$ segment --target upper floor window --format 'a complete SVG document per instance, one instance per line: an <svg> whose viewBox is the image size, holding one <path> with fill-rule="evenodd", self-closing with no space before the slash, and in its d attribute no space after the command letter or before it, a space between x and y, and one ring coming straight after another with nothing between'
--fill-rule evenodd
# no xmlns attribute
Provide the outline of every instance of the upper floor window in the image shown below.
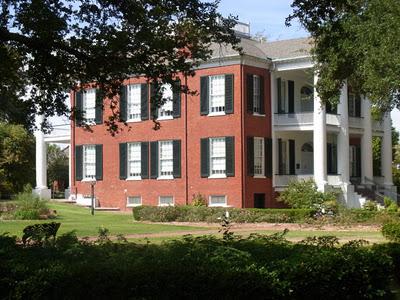
<svg viewBox="0 0 400 300"><path fill-rule="evenodd" d="M158 108L158 118L159 120L166 119L172 119L173 117L173 93L172 86L169 84L164 84L162 88L163 95L162 98L164 102L162 106Z"/></svg>
<svg viewBox="0 0 400 300"><path fill-rule="evenodd" d="M217 175L215 176L221 175L225 176L226 174L226 153L225 138L221 137L223 138L211 138L210 141L210 157L211 175Z"/></svg>
<svg viewBox="0 0 400 300"><path fill-rule="evenodd" d="M254 75L253 78L253 112L256 113L262 113L261 110L261 104L260 99L261 95L260 82L260 76L256 75Z"/></svg>
<svg viewBox="0 0 400 300"><path fill-rule="evenodd" d="M350 92L348 94L348 113L350 117L361 117L361 100L360 96Z"/></svg>
<svg viewBox="0 0 400 300"><path fill-rule="evenodd" d="M159 176L162 177L169 177L173 178L173 142L172 140L170 141L160 141L159 144Z"/></svg>
<svg viewBox="0 0 400 300"><path fill-rule="evenodd" d="M295 82L291 80L286 80L281 78L277 78L277 112L280 114L284 114L286 113L291 114L295 113Z"/></svg>
<svg viewBox="0 0 400 300"><path fill-rule="evenodd" d="M96 119L96 89L89 89L84 92L82 96L83 118L85 122L90 123L94 123Z"/></svg>
<svg viewBox="0 0 400 300"><path fill-rule="evenodd" d="M142 85L138 84L127 85L127 121L140 121L141 119L141 86Z"/></svg>
<svg viewBox="0 0 400 300"><path fill-rule="evenodd" d="M254 140L254 175L257 176L264 176L265 174L265 160L264 155L265 151L264 146L264 138L255 137Z"/></svg>
<svg viewBox="0 0 400 300"><path fill-rule="evenodd" d="M233 113L233 74L227 74L225 75L217 75L201 77L200 99L201 105L201 115L220 115L229 114Z"/></svg>
<svg viewBox="0 0 400 300"><path fill-rule="evenodd" d="M140 141L135 143L129 143L128 146L128 178L141 178L141 145Z"/></svg>

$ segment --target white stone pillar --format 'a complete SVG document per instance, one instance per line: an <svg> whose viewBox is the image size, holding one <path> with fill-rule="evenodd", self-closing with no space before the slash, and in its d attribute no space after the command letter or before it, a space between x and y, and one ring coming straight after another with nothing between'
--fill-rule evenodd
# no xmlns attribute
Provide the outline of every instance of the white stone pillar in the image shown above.
<svg viewBox="0 0 400 300"><path fill-rule="evenodd" d="M373 178L373 165L372 142L372 126L371 109L371 105L369 99L363 96L362 100L362 110L361 108L363 119L363 126L364 132L361 141L361 169L362 183L369 183Z"/></svg>
<svg viewBox="0 0 400 300"><path fill-rule="evenodd" d="M41 125L43 122L43 116L39 115L36 118L36 126L39 128L34 132L36 143L36 186L34 192L42 198L49 199L51 198L51 191L47 185L47 148L46 144L44 140L44 134L41 130Z"/></svg>
<svg viewBox="0 0 400 300"><path fill-rule="evenodd" d="M313 136L314 158L314 179L319 191L325 191L327 183L327 143L326 120L326 110L325 105L321 103L321 100L319 96L315 87L318 81L318 75L314 73L314 112L313 116L314 124Z"/></svg>
<svg viewBox="0 0 400 300"><path fill-rule="evenodd" d="M382 174L384 177L384 185L389 187L393 186L392 167L392 145L391 124L391 120L390 113L386 113L384 117L384 132L382 142Z"/></svg>
<svg viewBox="0 0 400 300"><path fill-rule="evenodd" d="M350 184L350 177L349 172L350 168L349 155L349 126L348 107L348 103L347 82L345 82L341 90L340 101L338 105L338 113L340 116L340 124L338 138L338 172L341 176L342 184L346 186Z"/></svg>
<svg viewBox="0 0 400 300"><path fill-rule="evenodd" d="M276 185L276 178L275 174L277 174L277 161L278 157L277 152L277 144L274 125L275 113L276 109L277 93L276 73L277 72L273 71L270 73L271 83L271 128L272 150L272 186L275 187Z"/></svg>
<svg viewBox="0 0 400 300"><path fill-rule="evenodd" d="M68 188L65 189L65 199L69 199L71 195L71 191L72 181L71 177L72 171L72 167L71 162L72 164L72 157L71 144L70 142L68 149L69 169L68 167Z"/></svg>

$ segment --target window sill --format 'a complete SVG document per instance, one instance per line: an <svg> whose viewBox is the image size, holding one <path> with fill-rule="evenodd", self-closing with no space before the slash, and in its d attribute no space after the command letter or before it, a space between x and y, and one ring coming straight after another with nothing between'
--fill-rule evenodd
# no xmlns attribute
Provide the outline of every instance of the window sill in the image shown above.
<svg viewBox="0 0 400 300"><path fill-rule="evenodd" d="M143 121L140 119L130 119L125 121L127 122L125 123L137 123Z"/></svg>
<svg viewBox="0 0 400 300"><path fill-rule="evenodd" d="M128 204L125 206L129 208L142 206L142 204Z"/></svg>
<svg viewBox="0 0 400 300"><path fill-rule="evenodd" d="M265 179L268 177L261 175L254 175L253 178L260 179Z"/></svg>
<svg viewBox="0 0 400 300"><path fill-rule="evenodd" d="M224 112L211 112L213 113L209 113L207 116L211 117L216 116L223 116L227 114Z"/></svg>
<svg viewBox="0 0 400 300"><path fill-rule="evenodd" d="M266 115L267 114L262 114L254 112L253 115L253 116L258 117L265 117Z"/></svg>
<svg viewBox="0 0 400 300"><path fill-rule="evenodd" d="M142 179L141 177L129 177L125 180L128 181L138 181Z"/></svg>
<svg viewBox="0 0 400 300"><path fill-rule="evenodd" d="M80 181L83 182L96 182L96 178L84 178Z"/></svg>
<svg viewBox="0 0 400 300"><path fill-rule="evenodd" d="M229 207L231 207L226 204L209 204L208 207L227 207L225 208Z"/></svg>
<svg viewBox="0 0 400 300"><path fill-rule="evenodd" d="M167 207L174 206L174 204L159 204L158 207Z"/></svg>
<svg viewBox="0 0 400 300"><path fill-rule="evenodd" d="M157 121L169 120L173 120L174 119L173 116L165 116L167 117L163 117L157 118Z"/></svg>
<svg viewBox="0 0 400 300"><path fill-rule="evenodd" d="M215 174L208 177L210 179L221 179L226 178L228 177L224 174Z"/></svg>
<svg viewBox="0 0 400 300"><path fill-rule="evenodd" d="M174 178L172 175L170 176L160 176L156 179L159 180L173 180Z"/></svg>

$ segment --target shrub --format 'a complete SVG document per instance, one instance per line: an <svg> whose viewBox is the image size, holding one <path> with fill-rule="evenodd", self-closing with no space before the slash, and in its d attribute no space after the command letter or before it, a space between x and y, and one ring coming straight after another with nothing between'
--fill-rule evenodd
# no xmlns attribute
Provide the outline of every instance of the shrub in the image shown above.
<svg viewBox="0 0 400 300"><path fill-rule="evenodd" d="M199 193L197 195L193 194L191 205L194 206L207 206L207 202L205 196Z"/></svg>
<svg viewBox="0 0 400 300"><path fill-rule="evenodd" d="M386 210L392 212L397 212L398 210L398 206L396 202L392 199L389 197L385 196L384 199L384 205Z"/></svg>
<svg viewBox="0 0 400 300"><path fill-rule="evenodd" d="M371 211L377 211L377 206L376 202L369 200L368 200L364 203L363 208L364 210Z"/></svg>
<svg viewBox="0 0 400 300"><path fill-rule="evenodd" d="M245 209L231 208L215 207L193 206L171 206L167 207L145 206L133 207L133 216L135 220L140 221L165 222L177 221L182 222L207 222L211 223L220 222L220 217L227 211L229 211L231 222L244 223L264 222L273 223L300 223L304 222L314 214L315 210L311 209Z"/></svg>
<svg viewBox="0 0 400 300"><path fill-rule="evenodd" d="M383 236L392 241L399 242L400 242L400 222L391 221L386 223L382 226L382 232Z"/></svg>
<svg viewBox="0 0 400 300"><path fill-rule="evenodd" d="M14 199L16 203L16 207L14 213L14 218L17 219L29 220L44 219L54 217L54 214L49 209L47 205L47 201L41 199L37 196L32 193L32 188L28 185L24 187L24 191L16 195Z"/></svg>
<svg viewBox="0 0 400 300"><path fill-rule="evenodd" d="M323 193L318 191L315 182L312 180L305 180L301 181L294 181L290 182L288 186L279 196L278 201L284 202L286 204L290 207L295 208L320 208L324 202L336 202L336 195L331 192L327 192Z"/></svg>

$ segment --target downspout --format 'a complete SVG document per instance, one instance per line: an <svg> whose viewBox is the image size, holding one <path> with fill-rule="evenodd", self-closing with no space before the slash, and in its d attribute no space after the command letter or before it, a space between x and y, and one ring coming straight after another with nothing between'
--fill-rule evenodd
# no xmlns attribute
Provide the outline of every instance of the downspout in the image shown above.
<svg viewBox="0 0 400 300"><path fill-rule="evenodd" d="M76 143L75 136L76 136L75 132L76 126L75 117L71 119L71 125L72 129L71 132L71 141L70 145L71 149L70 154L71 152L71 171L72 169L70 176L72 177L71 180L75 189L75 199L77 196L77 192L78 194L75 177L76 170L75 167L75 158L76 160L75 153L75 147ZM71 99L71 109L75 108L75 97L76 93L73 93L72 97L70 97Z"/></svg>
<svg viewBox="0 0 400 300"><path fill-rule="evenodd" d="M243 84L244 86L243 77L244 79L243 72L243 55L241 55L240 66L240 84L241 106L241 164L242 186L242 208L245 208L245 194L246 196L245 190L246 176L244 172L244 147L245 143L244 141L245 137L244 130L244 124L245 112L244 105Z"/></svg>
<svg viewBox="0 0 400 300"><path fill-rule="evenodd" d="M187 93L188 95L187 88L187 75L186 73L184 74L185 78L185 124L185 170L185 185L186 201L185 199L186 205L188 205L188 159L188 135L187 122L188 98Z"/></svg>

